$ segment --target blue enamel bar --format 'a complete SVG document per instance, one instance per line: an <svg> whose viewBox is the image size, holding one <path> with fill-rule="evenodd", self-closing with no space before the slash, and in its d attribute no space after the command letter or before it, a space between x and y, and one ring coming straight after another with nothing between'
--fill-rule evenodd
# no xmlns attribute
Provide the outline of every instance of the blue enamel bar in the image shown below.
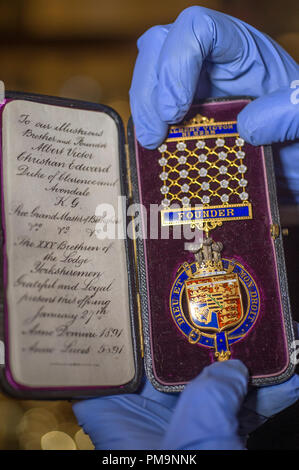
<svg viewBox="0 0 299 470"><path fill-rule="evenodd" d="M245 204L239 204L194 208L166 209L161 211L162 217L162 225L179 225L204 221L221 220L225 221L251 219L252 217L252 210L250 202Z"/></svg>
<svg viewBox="0 0 299 470"><path fill-rule="evenodd" d="M222 137L233 136L238 136L237 125L237 121L232 121L230 122L222 122L207 124L190 125L179 127L181 126L172 126L170 127L168 136L166 140L168 142L188 139L188 140L208 138Z"/></svg>

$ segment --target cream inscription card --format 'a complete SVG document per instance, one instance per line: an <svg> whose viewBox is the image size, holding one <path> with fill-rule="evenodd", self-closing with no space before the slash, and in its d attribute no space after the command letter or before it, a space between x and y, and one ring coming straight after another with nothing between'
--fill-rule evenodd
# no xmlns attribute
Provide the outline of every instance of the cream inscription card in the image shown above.
<svg viewBox="0 0 299 470"><path fill-rule="evenodd" d="M116 209L120 192L117 127L113 119L104 113L43 104L22 100L14 100L7 104L3 113L3 160L2 164L7 264L7 305L9 324L9 364L14 380L29 387L112 386L128 383L135 373L132 347L125 245L122 239L98 239L96 232L98 204L109 203Z"/></svg>

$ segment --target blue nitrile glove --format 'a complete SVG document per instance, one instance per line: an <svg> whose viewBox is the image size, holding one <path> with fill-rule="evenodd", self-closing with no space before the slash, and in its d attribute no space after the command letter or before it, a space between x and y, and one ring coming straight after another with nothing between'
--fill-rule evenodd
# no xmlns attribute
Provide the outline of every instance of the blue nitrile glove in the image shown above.
<svg viewBox="0 0 299 470"><path fill-rule="evenodd" d="M79 423L90 437L97 449L121 450L126 449L134 450L181 449L204 449L208 448L231 449L243 449L243 443L238 434L238 421L237 416L247 391L247 383L248 375L246 367L239 360L231 360L224 363L215 363L205 368L201 374L187 386L182 394L169 394L157 392L147 380L140 393L98 398L76 403L73 408Z"/></svg>
<svg viewBox="0 0 299 470"><path fill-rule="evenodd" d="M265 422L268 418L294 403L299 397L299 378L296 374L284 384L252 390L244 399L247 389L247 369L239 360L230 360L226 362L217 362L205 368L200 375L187 385L182 394L169 394L157 392L147 380L140 393L98 398L82 401L72 406L79 423L90 437L97 449L120 450L194 449L245 449L247 434Z"/></svg>
<svg viewBox="0 0 299 470"><path fill-rule="evenodd" d="M263 145L277 143L275 150L279 151L280 161L276 162L276 174L279 184L279 192L282 202L299 203L299 93L299 80L296 88L284 87L269 94L261 97L246 106L238 116L238 129L240 134L245 140L253 145Z"/></svg>
<svg viewBox="0 0 299 470"><path fill-rule="evenodd" d="M147 31L138 41L139 52L135 66L130 94L132 114L137 138L143 146L152 149L156 148L166 137L169 124L176 123L182 120L192 103L200 98L234 95L248 95L257 97L270 93L281 88L285 88L285 97L277 98L277 106L286 106L287 87L290 97L294 90L290 88L292 83L299 80L299 66L283 49L270 38L249 25L233 17L202 7L190 7L182 12L173 24L164 26L156 26ZM274 156L280 190L281 202L299 202L299 142L292 145L286 145ZM267 131L269 141L276 142L276 128ZM242 125L239 129L241 136L248 137ZM270 124L269 120L265 121L261 118L264 130ZM281 141L285 138L277 121L280 133ZM287 179L289 191L284 191ZM293 138L298 138L298 134L293 132ZM298 104L292 114L298 112Z"/></svg>
<svg viewBox="0 0 299 470"><path fill-rule="evenodd" d="M250 433L266 422L270 418L292 405L299 399L299 375L295 373L289 380L281 384L258 388L251 387L242 406L239 416L240 425L239 430L240 435L244 436L245 440L249 433ZM293 324L294 327L295 341L292 345L292 352L290 361L295 364L299 363L298 351L299 341L299 323L294 321Z"/></svg>
<svg viewBox="0 0 299 470"><path fill-rule="evenodd" d="M153 28L139 40L139 54L135 68L131 92L131 107L138 140L148 148L156 148L167 134L167 125L182 119L194 98L209 96L220 96L246 94L257 96L264 95L282 87L288 87L298 76L298 65L273 41L241 21L201 7L192 7L182 13L174 25ZM82 401L73 406L79 423L90 436L97 449L241 449L243 445L240 436L245 436L269 418L295 402L299 397L299 378L296 374L284 384L251 390L243 402L247 386L247 370L240 361L232 360L224 363L215 363L208 367L188 385L181 395L159 393L147 381L140 394L106 397ZM298 124L293 119L298 119L295 108L291 108L292 120L288 115L287 88L263 99L276 102L273 116L269 112L272 105L264 101L267 114L263 114L263 103L259 100L246 107L239 116L239 132L253 145L298 138ZM289 186L299 200L297 185L299 171L295 153L298 143L292 145L284 144L280 154L284 176L288 178L290 174ZM260 127L261 133L255 133L255 126ZM257 119L254 106L258 107L259 115ZM290 97L295 89L289 89Z"/></svg>

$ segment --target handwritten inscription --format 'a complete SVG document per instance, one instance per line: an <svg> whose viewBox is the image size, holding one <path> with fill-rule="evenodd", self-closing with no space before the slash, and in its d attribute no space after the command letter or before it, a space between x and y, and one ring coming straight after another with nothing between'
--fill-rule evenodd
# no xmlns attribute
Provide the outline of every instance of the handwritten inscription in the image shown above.
<svg viewBox="0 0 299 470"><path fill-rule="evenodd" d="M21 382L34 386L59 386L114 385L128 382L134 374L134 363L131 343L125 253L122 240L99 241L95 235L95 226L99 219L95 214L95 209L101 201L115 202L120 192L117 146L117 131L113 120L105 114L14 100L7 105L4 114L4 170L6 175L4 188L5 220L8 245L8 306L10 323L11 353L11 366L14 376ZM73 364L89 366L80 368L80 374L74 372ZM94 367L96 374L91 373Z"/></svg>

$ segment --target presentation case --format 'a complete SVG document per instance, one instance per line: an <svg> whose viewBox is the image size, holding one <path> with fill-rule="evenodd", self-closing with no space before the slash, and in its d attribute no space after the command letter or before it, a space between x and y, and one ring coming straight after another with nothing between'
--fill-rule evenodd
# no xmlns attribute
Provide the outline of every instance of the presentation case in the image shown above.
<svg viewBox="0 0 299 470"><path fill-rule="evenodd" d="M281 232L278 210L271 147L254 147L243 141L237 133L236 116L251 99L247 97L210 99L193 106L182 123L170 127L167 139L157 150L147 150L136 141L132 119L128 125L126 138L121 119L115 111L106 106L73 100L13 92L7 92L1 106L2 134L1 154L3 314L5 364L1 370L1 383L4 391L18 398L43 399L79 398L137 391L140 385L144 367L148 378L157 389L164 392L180 391L207 366L217 360L241 359L248 368L251 384L258 386L274 384L287 380L295 370L290 358L293 333Z"/></svg>

